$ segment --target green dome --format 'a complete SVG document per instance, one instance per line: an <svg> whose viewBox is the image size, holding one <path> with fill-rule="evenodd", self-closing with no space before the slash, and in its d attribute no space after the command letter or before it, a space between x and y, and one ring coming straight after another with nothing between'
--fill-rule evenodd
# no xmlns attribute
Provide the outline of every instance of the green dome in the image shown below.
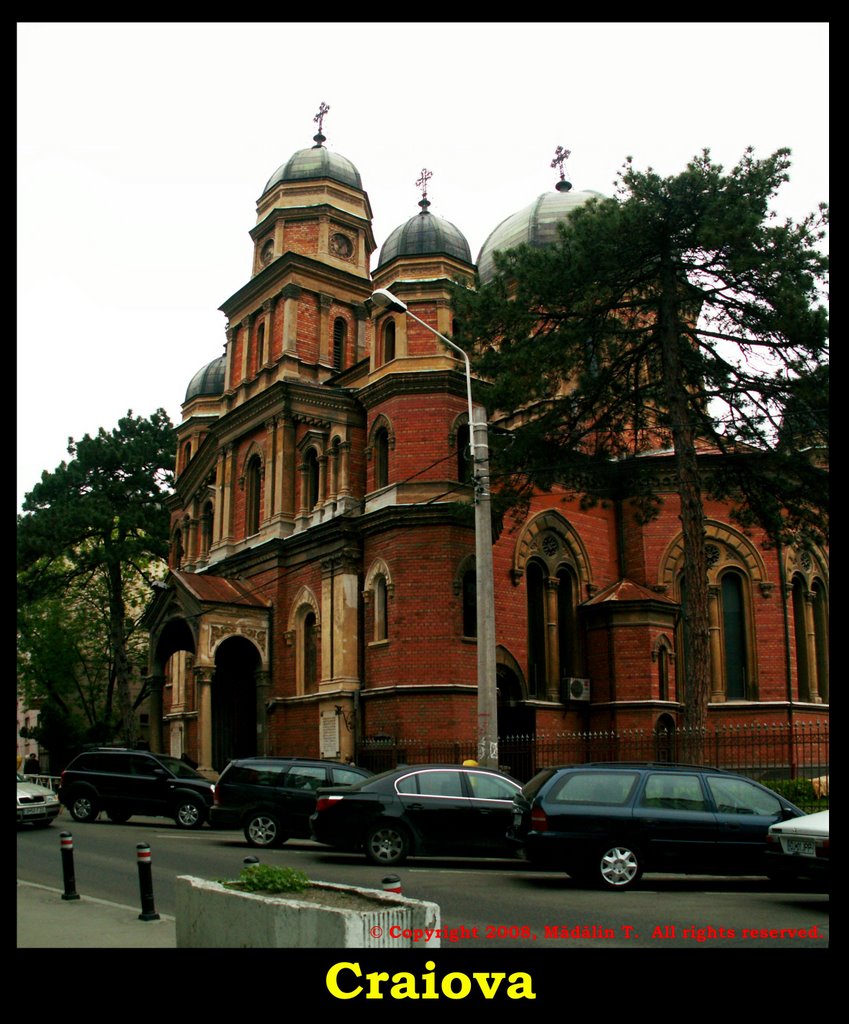
<svg viewBox="0 0 849 1024"><path fill-rule="evenodd" d="M200 369L193 377L188 386L184 402L187 402L196 397L218 395L223 393L224 387L226 367L226 355L221 355Z"/></svg>
<svg viewBox="0 0 849 1024"><path fill-rule="evenodd" d="M350 160L336 153L329 152L320 143L312 147L298 151L276 170L264 187L263 194L276 185L282 182L328 178L362 191L362 184L359 172Z"/></svg>
<svg viewBox="0 0 849 1024"><path fill-rule="evenodd" d="M467 240L457 227L451 223L430 213L425 209L392 231L382 246L378 263L379 268L396 258L429 255L448 255L471 265L471 253Z"/></svg>
<svg viewBox="0 0 849 1024"><path fill-rule="evenodd" d="M494 252L507 251L524 244L537 248L542 248L555 242L558 237L557 225L568 217L572 210L593 198L605 198L601 193L590 190L578 191L556 191L543 193L531 204L502 221L490 234L481 248L477 263L479 276L482 283L488 283L496 275Z"/></svg>

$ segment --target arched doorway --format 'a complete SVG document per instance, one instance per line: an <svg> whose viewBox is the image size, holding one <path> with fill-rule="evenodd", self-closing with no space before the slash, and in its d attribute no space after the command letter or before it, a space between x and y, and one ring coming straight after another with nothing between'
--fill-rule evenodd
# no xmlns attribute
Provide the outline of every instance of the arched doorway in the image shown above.
<svg viewBox="0 0 849 1024"><path fill-rule="evenodd" d="M241 637L233 636L222 642L215 652L215 670L211 686L212 714L212 767L220 772L232 758L257 756L256 672L260 666L259 654L253 644Z"/></svg>

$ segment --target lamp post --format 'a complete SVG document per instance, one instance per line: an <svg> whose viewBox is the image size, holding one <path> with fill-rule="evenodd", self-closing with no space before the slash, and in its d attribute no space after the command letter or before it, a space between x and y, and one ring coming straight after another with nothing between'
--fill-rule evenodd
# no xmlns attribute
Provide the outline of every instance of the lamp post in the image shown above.
<svg viewBox="0 0 849 1024"><path fill-rule="evenodd" d="M424 327L462 357L465 367L470 439L473 467L476 555L477 675L477 761L483 766L498 767L497 707L495 648L495 620L491 520L491 499L488 460L488 433L485 413L479 420L475 421L471 387L471 371L469 357L463 349L412 313L404 303L386 289L379 289L372 294L371 299L377 307L405 314Z"/></svg>

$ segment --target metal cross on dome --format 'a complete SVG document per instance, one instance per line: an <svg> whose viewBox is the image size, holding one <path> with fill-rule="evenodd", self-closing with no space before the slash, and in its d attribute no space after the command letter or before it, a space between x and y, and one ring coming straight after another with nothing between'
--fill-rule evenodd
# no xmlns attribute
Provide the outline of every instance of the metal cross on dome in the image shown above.
<svg viewBox="0 0 849 1024"><path fill-rule="evenodd" d="M422 189L422 199L427 200L427 183L433 175L430 171L423 167L420 177L419 177L415 184Z"/></svg>
<svg viewBox="0 0 849 1024"><path fill-rule="evenodd" d="M550 165L553 168L557 167L559 170L560 178L562 181L565 177L563 167L564 162L568 159L571 154L571 151L563 148L564 147L558 145L555 152L555 156Z"/></svg>
<svg viewBox="0 0 849 1024"><path fill-rule="evenodd" d="M314 117L313 119L318 125L319 134L323 132L323 120L331 107L322 101L320 105L318 113Z"/></svg>

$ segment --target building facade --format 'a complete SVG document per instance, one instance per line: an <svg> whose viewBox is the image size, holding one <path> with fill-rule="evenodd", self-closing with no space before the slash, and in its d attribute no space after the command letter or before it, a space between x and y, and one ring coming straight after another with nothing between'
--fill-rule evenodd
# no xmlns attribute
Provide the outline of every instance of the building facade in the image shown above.
<svg viewBox="0 0 849 1024"><path fill-rule="evenodd" d="M198 371L187 389L178 436L175 492L171 499L171 570L144 614L151 637L150 745L220 771L231 757L268 753L356 759L359 745L370 738L467 739L476 735L475 537L468 453L469 425L464 365L425 325L369 301L375 289L388 289L433 330L452 336L451 283L470 285L493 274L492 252L523 242L544 246L571 208L596 193L551 191L496 227L474 262L462 232L428 210L425 174L420 210L376 247L370 202L354 164L327 149L320 129L312 147L298 151L269 178L257 203L251 277L220 307L227 320L225 352ZM556 490L535 496L523 522L496 524L493 550L499 735L538 734L575 729L675 729L687 698L680 637L683 548L671 455L662 452L623 464L610 500L584 508L579 495ZM706 504L711 594L712 721L824 718L828 708L828 567L826 553L771 548L762 535L735 527L724 505ZM665 502L657 519L641 524L629 500L630 478L648 471Z"/></svg>

